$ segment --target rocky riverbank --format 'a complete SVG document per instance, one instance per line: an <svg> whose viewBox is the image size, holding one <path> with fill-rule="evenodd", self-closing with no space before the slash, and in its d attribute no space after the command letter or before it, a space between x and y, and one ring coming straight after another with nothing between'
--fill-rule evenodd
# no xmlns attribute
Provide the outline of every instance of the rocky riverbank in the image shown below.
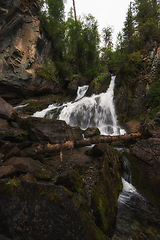
<svg viewBox="0 0 160 240"><path fill-rule="evenodd" d="M38 149L39 144L63 144L64 141L74 141L82 139L82 132L79 127L74 128L69 126L63 121L40 119L18 114L12 107L1 98L0 103L0 170L0 230L1 236L5 239L54 239L87 239L107 239L112 236L116 219L118 195L122 188L121 175L121 163L122 159L118 151L114 149L105 143L99 144L93 148L87 148L72 149L68 151L64 150L59 152L44 153L38 154L35 149Z"/></svg>

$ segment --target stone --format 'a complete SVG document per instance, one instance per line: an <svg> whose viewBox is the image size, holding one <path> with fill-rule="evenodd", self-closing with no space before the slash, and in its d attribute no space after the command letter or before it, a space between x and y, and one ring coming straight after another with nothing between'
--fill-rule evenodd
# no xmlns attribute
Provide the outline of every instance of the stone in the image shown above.
<svg viewBox="0 0 160 240"><path fill-rule="evenodd" d="M116 219L117 210L118 204L118 196L120 192L122 189L122 182L120 173L121 171L121 163L122 159L119 153L116 149L114 149L107 144L100 144L98 145L102 145L101 149L105 149L104 153L101 158L100 163L100 168L99 179L97 183L92 190L91 195L91 205L93 209L93 213L95 217L97 226L108 236L111 237L113 233L113 227L115 223ZM105 147L103 146L106 145Z"/></svg>
<svg viewBox="0 0 160 240"><path fill-rule="evenodd" d="M39 179L43 179L47 180L51 179L52 174L51 171L46 168L46 166L37 160L33 160L32 158L20 157L13 157L7 160L3 163L3 167L6 166L11 166L22 174L23 173L30 173L34 174L35 178Z"/></svg>
<svg viewBox="0 0 160 240"><path fill-rule="evenodd" d="M103 92L106 92L107 88L108 89L110 82L111 78L111 75L108 71L105 75L105 77L103 81L104 82L100 82L97 78L93 80L90 84L86 94L87 96L91 96L93 94L99 94Z"/></svg>
<svg viewBox="0 0 160 240"><path fill-rule="evenodd" d="M8 103L1 97L0 98L0 117L6 119L10 121L16 121L18 117L18 114L16 110Z"/></svg>
<svg viewBox="0 0 160 240"><path fill-rule="evenodd" d="M96 135L100 135L100 132L98 128L96 127L89 127L91 128L87 128L84 132L84 135L86 138L95 136Z"/></svg>
<svg viewBox="0 0 160 240"><path fill-rule="evenodd" d="M9 165L7 166L1 166L0 169L0 178L5 178L11 176L11 177L15 175L14 174L17 172L16 168L13 167L15 166Z"/></svg>
<svg viewBox="0 0 160 240"><path fill-rule="evenodd" d="M58 120L48 119L28 117L29 118L21 118L20 123L21 127L22 126L29 132L33 139L37 141L48 142L52 144L61 143L68 141L82 140L83 138L81 129L78 127L71 127L64 122L66 121Z"/></svg>

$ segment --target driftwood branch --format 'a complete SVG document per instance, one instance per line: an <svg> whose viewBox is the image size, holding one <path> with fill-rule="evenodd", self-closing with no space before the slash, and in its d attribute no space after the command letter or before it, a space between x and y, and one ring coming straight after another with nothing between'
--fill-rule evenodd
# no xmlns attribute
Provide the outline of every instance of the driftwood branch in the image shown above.
<svg viewBox="0 0 160 240"><path fill-rule="evenodd" d="M62 144L53 144L55 145L48 143L47 145L43 145L39 144L36 148L35 150L36 154L51 153L51 152L69 150L80 147L89 146L93 144L104 143L109 143L117 141L128 141L136 139L141 137L141 134L139 133L132 133L134 134L130 134L115 136L97 136L95 137L82 140L74 141L76 142L70 141L68 141Z"/></svg>

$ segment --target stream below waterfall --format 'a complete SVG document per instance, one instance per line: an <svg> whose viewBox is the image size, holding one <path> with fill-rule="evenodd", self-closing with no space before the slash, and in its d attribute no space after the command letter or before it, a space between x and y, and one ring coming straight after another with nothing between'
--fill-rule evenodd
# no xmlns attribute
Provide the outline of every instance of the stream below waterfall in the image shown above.
<svg viewBox="0 0 160 240"><path fill-rule="evenodd" d="M48 108L34 114L32 115L35 117L56 118L64 121L71 126L78 126L83 130L89 127L98 127L100 131L101 135L115 135L124 134L125 130L118 125L117 119L115 111L113 98L114 96L114 89L115 77L112 77L110 85L107 91L98 95L93 95L90 97L85 97L85 94L88 88L88 86L79 87L76 99L70 103L66 103L62 105L52 104L48 106ZM118 202L118 211L116 224L115 229L115 233L111 240L123 239L125 240L140 239L154 240L160 239L160 212L146 199L140 194L132 184L131 176L131 172L128 161L125 157L124 162L124 169L122 177L123 185L123 189L119 197Z"/></svg>

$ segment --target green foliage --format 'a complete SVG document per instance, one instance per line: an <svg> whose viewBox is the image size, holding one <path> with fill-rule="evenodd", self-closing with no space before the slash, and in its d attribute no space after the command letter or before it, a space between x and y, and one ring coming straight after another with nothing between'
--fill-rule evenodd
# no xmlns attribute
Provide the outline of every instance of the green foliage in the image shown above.
<svg viewBox="0 0 160 240"><path fill-rule="evenodd" d="M124 70L125 72L130 74L132 76L136 76L137 72L140 72L138 71L142 68L143 64L140 52L133 52L129 54L128 57L128 61L126 61L124 66L125 66Z"/></svg>
<svg viewBox="0 0 160 240"><path fill-rule="evenodd" d="M52 80L58 84L58 80L56 78L57 71L55 65L52 61L48 59L49 60L44 61L42 65L42 68L40 68L37 70L37 74L47 79L51 79Z"/></svg>
<svg viewBox="0 0 160 240"><path fill-rule="evenodd" d="M56 56L61 57L62 57L63 51L63 45L64 47L63 40L65 31L64 12L64 7L63 0L43 0L42 2L42 6L40 14L41 26L46 30L50 37L51 37L52 41Z"/></svg>
<svg viewBox="0 0 160 240"><path fill-rule="evenodd" d="M80 19L76 21L72 18L73 14L70 13L71 18L70 16L65 23L64 12L64 7L63 0L43 0L42 5L40 16L41 24L42 28L44 28L52 40L54 51L54 62L57 70L58 70L60 78L63 79L70 76L74 74L80 74L85 77L92 79L99 74L99 44L100 40L98 30L98 25L96 19L91 15L85 16L83 20ZM45 64L41 70L38 70L38 74L42 75L46 78L52 78L55 82L54 73L54 67L53 70L53 74L49 68L51 64Z"/></svg>
<svg viewBox="0 0 160 240"><path fill-rule="evenodd" d="M65 45L65 57L67 62L69 62L72 67L73 71L73 75L74 74L80 73L82 76L93 79L98 74L99 58L99 50L98 52L100 39L99 40L98 27L97 22L93 16L89 14L88 16L85 16L83 20L78 20L75 22L73 18L68 18L66 24Z"/></svg>
<svg viewBox="0 0 160 240"><path fill-rule="evenodd" d="M150 109L150 114L149 112L150 117L153 117L154 116L156 112L160 111L160 81L159 81L157 82L156 82L151 85L148 98L146 102L146 107Z"/></svg>
<svg viewBox="0 0 160 240"><path fill-rule="evenodd" d="M126 45L124 46L128 48L128 50L129 54L132 50L133 46L133 36L135 32L134 19L132 11L132 4L130 1L130 5L127 13L126 21L124 23L123 33L124 43L122 44Z"/></svg>

